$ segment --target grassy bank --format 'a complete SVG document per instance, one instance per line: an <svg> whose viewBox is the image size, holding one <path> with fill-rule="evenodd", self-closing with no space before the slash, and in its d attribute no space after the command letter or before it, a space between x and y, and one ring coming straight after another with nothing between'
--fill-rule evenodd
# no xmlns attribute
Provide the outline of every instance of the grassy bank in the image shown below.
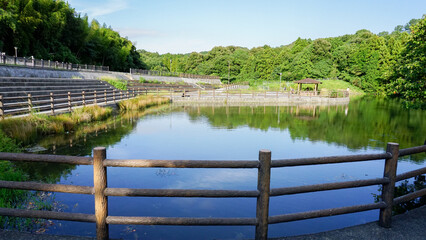
<svg viewBox="0 0 426 240"><path fill-rule="evenodd" d="M318 84L319 91L325 91L329 92L338 91L345 91L349 88L350 92L352 96L357 95L364 95L365 93L363 90L353 85L348 82L341 80L321 80L322 84ZM299 84L291 82L281 82L281 86L279 82L268 82L264 81L266 82L252 83L251 82L250 87L246 92L255 91L262 91L267 90L272 91L276 91L284 89L289 90L292 88L297 91ZM304 84L302 90L308 90L312 91L314 88L314 84Z"/></svg>
<svg viewBox="0 0 426 240"><path fill-rule="evenodd" d="M149 96L139 96L135 98L124 101L118 102L118 106L121 111L136 111L143 110L150 107L164 104L169 103L170 100L168 98L151 96L147 95Z"/></svg>
<svg viewBox="0 0 426 240"><path fill-rule="evenodd" d="M20 118L10 118L0 121L0 128L6 135L23 143L28 143L35 139L39 135L45 135L57 133L62 133L72 131L77 125L105 119L112 114L112 108L105 108L97 106L90 106L76 109L72 112L54 116L50 116L43 114L33 114Z"/></svg>
<svg viewBox="0 0 426 240"><path fill-rule="evenodd" d="M74 131L78 125L98 121L104 120L113 114L112 107L89 106L88 107L78 108L72 112L53 116L42 114L33 114L20 118L8 118L0 121L0 128L7 136L12 138L19 142L26 144L33 141L38 136ZM166 98L150 96L140 96L135 98L119 102L118 105L119 109L123 111L136 111L143 110L150 107L168 103L169 100Z"/></svg>

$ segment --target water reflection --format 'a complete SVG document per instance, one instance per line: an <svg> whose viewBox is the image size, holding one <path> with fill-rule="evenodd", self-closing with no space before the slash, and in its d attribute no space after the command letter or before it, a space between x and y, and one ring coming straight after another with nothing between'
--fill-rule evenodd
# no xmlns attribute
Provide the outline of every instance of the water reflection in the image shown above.
<svg viewBox="0 0 426 240"><path fill-rule="evenodd" d="M163 114L155 114L144 117L117 118L105 124L97 124L88 126L80 132L42 139L38 144L57 154L89 155L94 146L106 146L109 159L169 159L202 160L253 160L257 158L259 148L268 148L273 152L273 159L382 152L387 141L400 142L402 148L423 144L426 129L422 124L424 113L420 111L407 111L392 103L368 99L337 106L231 106L213 107L189 106L183 107L167 106ZM108 187L144 188L225 189L254 190L257 184L257 173L255 169L164 169L108 168ZM214 217L255 217L255 199L139 198L110 197L110 214L124 216ZM271 175L271 188L382 177L383 173L383 161L372 161L355 163L273 169ZM377 193L377 186L293 195L271 198L270 215L370 203L374 201L371 193ZM253 238L253 227L219 227L111 226L111 237L131 238L135 236L151 239L203 239L240 237ZM270 229L270 236L281 236L327 230L377 220L377 210L356 214L274 225ZM91 166L78 166L59 181L64 184L91 185L93 179ZM57 199L69 206L79 205L78 212L93 213L93 197L56 194ZM51 231L63 234L75 234L72 229L78 229L83 233L93 231L93 225L61 222L63 227ZM400 172L419 168L424 160L424 154L415 159L416 163L405 161L397 164Z"/></svg>

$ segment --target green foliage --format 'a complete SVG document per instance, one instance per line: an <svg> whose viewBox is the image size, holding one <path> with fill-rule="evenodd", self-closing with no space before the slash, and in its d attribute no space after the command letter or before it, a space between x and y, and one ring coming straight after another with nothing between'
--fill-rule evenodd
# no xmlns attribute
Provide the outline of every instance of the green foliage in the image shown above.
<svg viewBox="0 0 426 240"><path fill-rule="evenodd" d="M106 81L107 82L111 85L118 89L123 90L127 90L127 82L124 80L117 79L105 78L101 78L102 81Z"/></svg>
<svg viewBox="0 0 426 240"><path fill-rule="evenodd" d="M18 47L18 54L21 56L32 56L42 59L85 64L110 66L110 70L128 71L129 68L140 68L144 67L139 55L131 41L122 37L112 29L105 26L101 26L95 19L89 24L87 16L81 16L65 2L60 0L56 1L52 1L16 0L12 1L0 0L0 45L0 51L3 51L10 55L14 55L14 46Z"/></svg>
<svg viewBox="0 0 426 240"><path fill-rule="evenodd" d="M392 33L382 32L377 35L364 29L352 34L336 37L312 40L299 38L291 44L274 48L267 45L250 49L235 46L221 47L215 47L208 52L184 54L166 54L162 55L141 50L139 52L148 69L170 71L170 60L172 60L172 71L220 76L223 82L227 82L229 73L230 82L248 81L251 86L257 86L266 81L279 81L282 72L282 81L293 81L308 78L320 79L337 78L345 81L363 91L380 95L386 94L406 99L407 106L424 106L425 90L425 57L424 17L423 20L413 19L404 26L400 25Z"/></svg>
<svg viewBox="0 0 426 240"><path fill-rule="evenodd" d="M88 106L90 107L77 108L73 112L54 116L49 116L42 114L35 114L20 118L10 118L0 121L0 128L7 136L20 141L24 143L28 143L35 139L39 135L47 135L53 133L62 133L72 131L78 124L102 120L112 115L112 108L105 108L97 106Z"/></svg>
<svg viewBox="0 0 426 240"><path fill-rule="evenodd" d="M387 86L389 96L402 98L407 106L408 107L419 108L426 109L426 32L426 15L424 15L422 19L418 21L410 21L410 23L417 23L411 27L411 33L406 44L406 46L402 51L398 60L395 64L395 72L390 78L390 80Z"/></svg>
<svg viewBox="0 0 426 240"><path fill-rule="evenodd" d="M170 99L162 97L146 96L138 96L138 97L131 99L125 100L118 103L120 110L125 111L134 111L143 110L150 107L164 104L169 103Z"/></svg>

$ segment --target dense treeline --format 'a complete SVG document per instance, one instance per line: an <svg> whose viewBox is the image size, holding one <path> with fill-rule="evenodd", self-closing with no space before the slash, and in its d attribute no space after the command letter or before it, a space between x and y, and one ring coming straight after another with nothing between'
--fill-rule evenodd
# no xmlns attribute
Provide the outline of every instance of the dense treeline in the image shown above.
<svg viewBox="0 0 426 240"><path fill-rule="evenodd" d="M288 81L299 80L307 77L316 79L335 78L345 80L369 92L384 94L390 96L403 98L409 106L426 108L425 102L426 90L425 84L426 48L425 34L426 18L414 19L404 26L398 25L392 33L384 32L375 34L367 30L359 30L354 34L313 40L300 38L291 44L274 48L267 45L250 49L232 46L224 47L215 47L208 52L184 54L165 54L151 53L143 50L139 50L145 68L155 70L167 70L197 74L215 75L227 80L229 73L231 81L241 81L260 82L266 80L278 80L282 72L282 80Z"/></svg>
<svg viewBox="0 0 426 240"><path fill-rule="evenodd" d="M33 56L36 58L76 63L101 65L110 66L110 70L126 71L130 68L139 68L143 67L135 46L127 39L122 37L116 32L105 25L101 26L95 19L89 23L87 16L80 16L76 11L63 1L47 0L0 0L0 51L5 52L9 55L15 55L14 47L18 47L18 56Z"/></svg>

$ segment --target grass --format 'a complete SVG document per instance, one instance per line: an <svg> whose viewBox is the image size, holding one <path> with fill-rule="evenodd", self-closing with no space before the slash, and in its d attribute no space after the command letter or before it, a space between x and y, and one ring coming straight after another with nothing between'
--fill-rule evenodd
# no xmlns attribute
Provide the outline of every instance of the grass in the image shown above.
<svg viewBox="0 0 426 240"><path fill-rule="evenodd" d="M119 102L118 105L120 110L123 111L133 111L142 110L148 108L152 106L156 106L164 104L169 102L170 100L169 99L164 97L144 96L138 96L138 97L131 99Z"/></svg>
<svg viewBox="0 0 426 240"><path fill-rule="evenodd" d="M115 79L105 77L101 77L101 80L104 81L108 82L111 85L118 89L125 90L127 90L127 82L125 80Z"/></svg>
<svg viewBox="0 0 426 240"><path fill-rule="evenodd" d="M333 91L331 90L339 91L346 90L348 87L350 90L350 94L353 95L362 95L366 93L361 89L353 85L348 82L341 80L324 80L319 86L319 90L326 90Z"/></svg>
<svg viewBox="0 0 426 240"><path fill-rule="evenodd" d="M35 139L39 135L45 135L55 133L62 133L71 131L79 124L102 120L112 115L112 108L105 108L97 106L89 106L76 109L73 112L54 116L50 116L42 114L33 114L20 118L10 118L0 121L0 128L6 135L24 143L28 143Z"/></svg>

